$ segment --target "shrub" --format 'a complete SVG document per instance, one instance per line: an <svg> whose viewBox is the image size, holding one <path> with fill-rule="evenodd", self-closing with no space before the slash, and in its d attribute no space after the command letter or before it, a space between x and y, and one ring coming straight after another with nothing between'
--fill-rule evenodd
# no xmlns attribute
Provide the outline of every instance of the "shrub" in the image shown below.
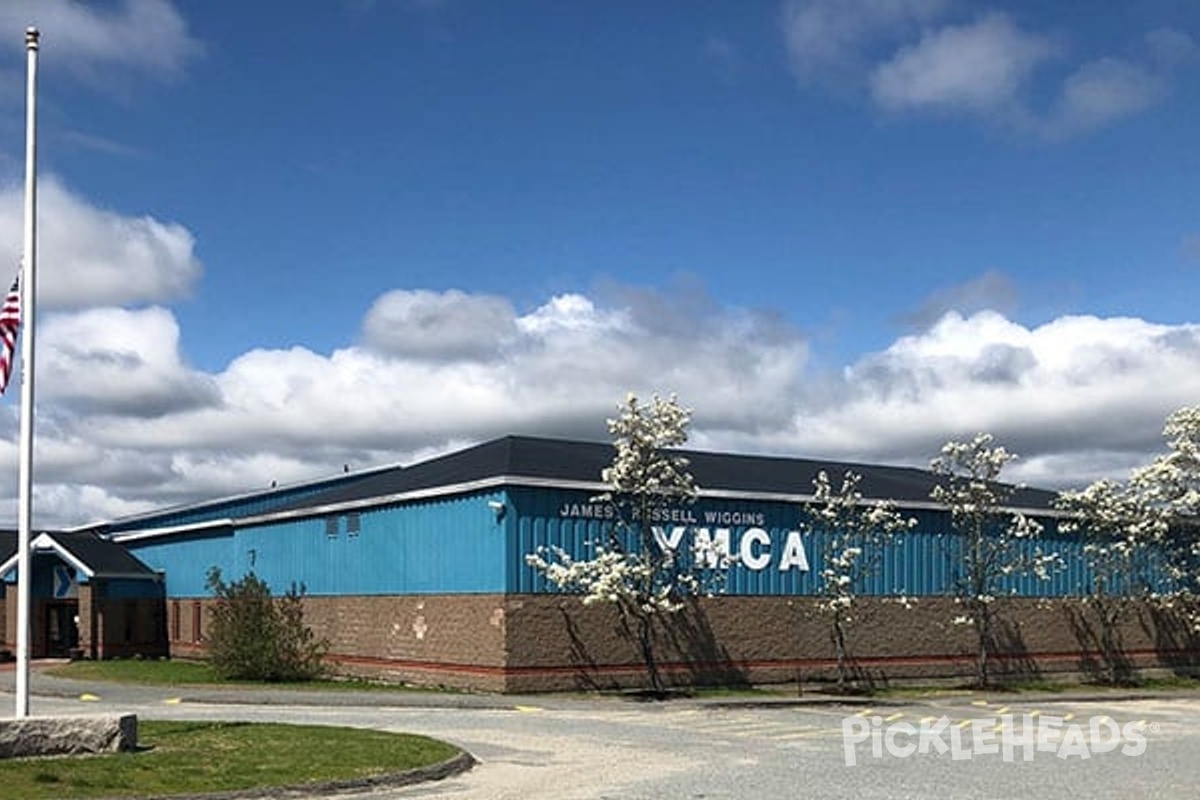
<svg viewBox="0 0 1200 800"><path fill-rule="evenodd" d="M209 654L214 669L221 678L238 680L297 681L313 679L324 672L322 660L328 648L328 641L316 639L311 629L303 622L303 587L294 585L279 599L272 598L269 586L251 571L240 580L225 583L218 568L212 567L207 575L207 584L215 597L208 633Z"/></svg>

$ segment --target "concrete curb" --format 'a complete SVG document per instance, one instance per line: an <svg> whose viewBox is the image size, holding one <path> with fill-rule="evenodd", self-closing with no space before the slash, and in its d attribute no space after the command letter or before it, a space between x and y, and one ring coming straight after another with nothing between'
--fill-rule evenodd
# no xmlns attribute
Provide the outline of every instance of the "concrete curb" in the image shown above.
<svg viewBox="0 0 1200 800"><path fill-rule="evenodd" d="M213 687L193 685L173 686L139 685L151 701L166 693L184 703L219 705L284 705L326 707L350 707L467 709L509 711L525 707L552 708L585 708L600 703L657 707L689 707L717 709L823 706L830 707L899 707L934 703L952 706L978 704L981 700L989 704L1083 702L1123 702L1180 697L1200 697L1200 689L1124 690L1091 690L1011 692L997 691L953 691L923 696L876 696L814 692L799 696L769 696L753 695L705 698L681 694L658 700L630 694L565 694L511 695L408 691L299 690L253 686L244 688ZM35 695L70 699L98 690L98 685L128 688L134 684L117 684L52 677L34 673L30 691ZM6 690L5 682L0 674L0 691Z"/></svg>
<svg viewBox="0 0 1200 800"><path fill-rule="evenodd" d="M160 796L145 796L145 800L153 800L157 797L163 797L172 800L255 800L259 798L307 798L369 791L384 788L397 788L416 784L440 781L463 773L474 767L477 762L468 752L460 751L458 755L439 763L400 772L357 779L349 779L317 783L288 786L276 786L253 789L214 793Z"/></svg>
<svg viewBox="0 0 1200 800"><path fill-rule="evenodd" d="M480 694L459 694L419 691L407 692L336 690L324 691L253 686L242 688L177 685L126 684L101 681L86 681L41 675L34 672L29 692L34 696L74 699L88 693L102 693L105 687L118 687L127 690L132 688L146 694L147 700L153 700L165 694L186 703L242 705L353 706L508 710L519 704L533 702L528 698ZM0 677L0 692L12 692L11 682Z"/></svg>
<svg viewBox="0 0 1200 800"><path fill-rule="evenodd" d="M690 701L699 706L709 708L765 708L814 706L897 707L931 704L954 706L978 705L981 700L988 705L997 705L1082 702L1132 702L1158 699L1193 698L1200 696L1200 690L1168 690L1158 691L1067 692L985 693L933 695L921 697L886 697L825 695L792 698L696 699Z"/></svg>

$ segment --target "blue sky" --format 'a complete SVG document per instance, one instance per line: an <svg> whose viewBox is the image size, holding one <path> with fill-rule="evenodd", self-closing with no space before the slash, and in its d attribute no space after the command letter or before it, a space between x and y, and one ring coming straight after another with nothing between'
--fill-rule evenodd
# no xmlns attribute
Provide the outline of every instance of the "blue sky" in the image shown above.
<svg viewBox="0 0 1200 800"><path fill-rule="evenodd" d="M731 3L490 4L476 0L321 0L282 14L268 4L117 0L87 3L16 0L0 14L0 258L19 257L25 25L40 26L41 320L39 327L39 512L50 522L77 521L381 463L404 461L508 432L604 437L603 421L627 391L675 393L692 409L698 447L925 464L945 440L988 429L1023 456L1014 477L1049 485L1077 484L1142 463L1158 448L1164 415L1200 399L1200 335L1194 301L1200 270L1200 8L1189 2L1040 3L937 0L808 0ZM15 461L15 390L3 402L1 459Z"/></svg>

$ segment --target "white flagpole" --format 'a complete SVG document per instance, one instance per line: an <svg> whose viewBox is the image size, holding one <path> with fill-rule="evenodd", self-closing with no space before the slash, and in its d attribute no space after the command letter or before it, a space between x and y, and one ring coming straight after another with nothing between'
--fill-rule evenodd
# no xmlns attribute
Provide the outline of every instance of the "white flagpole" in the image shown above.
<svg viewBox="0 0 1200 800"><path fill-rule="evenodd" d="M22 384L21 399L18 509L18 583L16 701L15 717L22 718L29 716L29 700L32 563L30 548L31 525L33 446L34 364L34 344L36 281L36 80L39 31L31 26L26 30L27 68L27 103L24 244L20 284L21 300Z"/></svg>

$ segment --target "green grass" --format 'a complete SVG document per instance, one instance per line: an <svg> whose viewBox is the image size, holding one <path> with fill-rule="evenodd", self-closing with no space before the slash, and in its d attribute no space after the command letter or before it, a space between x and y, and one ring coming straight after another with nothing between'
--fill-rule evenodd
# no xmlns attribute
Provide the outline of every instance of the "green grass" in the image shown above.
<svg viewBox="0 0 1200 800"><path fill-rule="evenodd" d="M307 690L334 690L415 691L415 687L392 683L383 683L352 679L329 679L299 682L275 683L240 681L227 681L220 678L207 662L160 659L123 659L97 661L85 660L75 661L47 669L45 674L68 679L169 686L203 685L218 686L250 686ZM432 689L425 687L419 691L453 691L448 689Z"/></svg>
<svg viewBox="0 0 1200 800"><path fill-rule="evenodd" d="M63 678L160 685L180 685L221 683L220 679L208 663L176 660L138 659L95 661L85 660L75 661L48 669L47 674Z"/></svg>
<svg viewBox="0 0 1200 800"><path fill-rule="evenodd" d="M426 737L356 729L272 724L139 721L139 743L147 749L138 752L79 757L0 760L0 782L4 796L32 800L166 796L298 786L376 777L441 762L459 754L455 747Z"/></svg>

